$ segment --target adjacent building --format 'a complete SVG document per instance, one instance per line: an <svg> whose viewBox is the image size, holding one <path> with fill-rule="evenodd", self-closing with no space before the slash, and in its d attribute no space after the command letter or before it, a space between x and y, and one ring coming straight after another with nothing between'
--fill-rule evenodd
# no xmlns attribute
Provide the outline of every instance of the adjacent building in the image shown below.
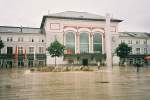
<svg viewBox="0 0 150 100"><path fill-rule="evenodd" d="M1 66L19 66L17 67L24 66L33 66L37 65L42 66L46 64L45 43L45 35L42 33L40 28L36 28L20 27L14 27L4 26L0 26L0 38L3 42L5 46L4 47L1 51L0 62Z"/></svg>
<svg viewBox="0 0 150 100"><path fill-rule="evenodd" d="M118 32L118 24L123 20L113 18L107 14L106 16L102 16L85 12L66 11L61 13L51 14L43 16L40 28L20 27L0 26L0 39L4 42L5 46L1 51L0 64L11 66L41 66L50 65L55 63L54 59L51 57L46 49L53 41L57 39L61 44L65 45L66 49L63 57L57 58L57 63L60 64L88 65L95 65L99 62L102 64L107 64L107 66L111 66L113 63L117 64L119 60L115 53L115 49L119 43L124 42L129 44L132 48L132 52L128 60L128 64L133 64L135 55L140 55L139 59L143 59L144 55L148 55L150 51L149 49L149 42L150 42L148 33L138 33L122 32ZM145 60L140 60L143 61Z"/></svg>
<svg viewBox="0 0 150 100"><path fill-rule="evenodd" d="M127 60L127 64L132 65L136 63L136 62L140 62L141 64L148 65L150 64L150 61L145 59L145 57L150 55L150 33L142 32L119 32L119 43L122 43L123 42L127 44L131 47L132 47L132 51L128 57Z"/></svg>

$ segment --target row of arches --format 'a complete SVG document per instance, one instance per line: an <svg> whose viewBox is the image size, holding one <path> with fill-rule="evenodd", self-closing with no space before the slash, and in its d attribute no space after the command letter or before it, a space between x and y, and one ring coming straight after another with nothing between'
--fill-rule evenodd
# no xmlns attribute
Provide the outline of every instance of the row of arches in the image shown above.
<svg viewBox="0 0 150 100"><path fill-rule="evenodd" d="M75 53L75 49L76 50L80 53L89 53L89 46L92 46L92 51L95 53L102 53L102 33L98 32L93 33L92 38L90 38L90 34L87 32L80 32L79 36L78 34L77 36L76 33L72 31L69 31L65 33L65 45L67 49L71 50L71 53ZM80 45L76 47L77 40L78 41L79 41L78 45ZM78 50L75 48L79 47ZM78 36L78 40L77 38Z"/></svg>

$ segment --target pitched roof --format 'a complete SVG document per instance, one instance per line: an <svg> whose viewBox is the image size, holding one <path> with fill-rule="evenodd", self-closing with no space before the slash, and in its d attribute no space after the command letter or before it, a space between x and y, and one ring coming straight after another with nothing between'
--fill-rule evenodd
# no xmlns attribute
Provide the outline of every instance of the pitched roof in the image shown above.
<svg viewBox="0 0 150 100"><path fill-rule="evenodd" d="M0 33L41 33L41 29L39 28L23 27L19 27L11 26L0 26Z"/></svg>
<svg viewBox="0 0 150 100"><path fill-rule="evenodd" d="M64 11L66 12L62 12L53 14L49 14L48 16L53 16L64 17L77 18L83 18L96 19L96 18L99 19L105 19L105 16L99 16L101 15L92 14L87 12L83 12L69 11Z"/></svg>
<svg viewBox="0 0 150 100"><path fill-rule="evenodd" d="M141 38L150 38L150 33L142 32L119 32L119 36L122 37L128 37Z"/></svg>
<svg viewBox="0 0 150 100"><path fill-rule="evenodd" d="M105 16L103 16L99 15L86 12L82 12L70 11L67 11L58 13L50 14L43 16L42 23L41 22L41 27L43 27L44 23L46 18L54 18L65 19L69 19L84 20L90 20L101 21L105 21ZM112 18L111 17L111 21L116 22L120 22L123 20Z"/></svg>

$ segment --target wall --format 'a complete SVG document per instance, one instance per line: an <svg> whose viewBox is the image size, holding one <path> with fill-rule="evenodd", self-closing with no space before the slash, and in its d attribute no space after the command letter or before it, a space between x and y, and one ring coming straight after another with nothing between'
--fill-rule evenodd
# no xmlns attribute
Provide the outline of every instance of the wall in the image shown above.
<svg viewBox="0 0 150 100"><path fill-rule="evenodd" d="M74 27L79 26L77 27L82 27L87 28L86 29L82 29L87 31L89 27L99 28L97 29L102 28L100 29L104 31L102 32L105 32L105 22L103 21L96 21L84 20L80 20L64 19L48 18L47 18L44 25L44 29L46 36L46 46L47 48L50 44L51 43L55 40L56 37L57 39L60 43L64 44L64 39L63 34L65 30L64 27L67 26ZM113 22L110 24L111 28L111 34L116 38L114 39L117 41L113 42L114 49L118 44L119 43L118 41L118 22ZM47 51L47 64L54 64L54 59L53 61ZM58 64L63 64L66 62L63 62L63 58L58 58L59 61ZM105 52L105 49L103 45L103 52ZM104 38L105 36L106 35L108 35L104 33Z"/></svg>

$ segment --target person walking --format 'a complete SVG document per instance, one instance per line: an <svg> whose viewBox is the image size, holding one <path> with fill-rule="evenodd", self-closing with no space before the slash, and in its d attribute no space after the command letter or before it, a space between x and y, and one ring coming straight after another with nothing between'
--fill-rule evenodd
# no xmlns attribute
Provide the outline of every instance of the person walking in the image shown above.
<svg viewBox="0 0 150 100"><path fill-rule="evenodd" d="M97 65L99 71L100 69L100 62L98 60Z"/></svg>
<svg viewBox="0 0 150 100"><path fill-rule="evenodd" d="M135 65L137 69L137 72L139 72L140 68L139 70L140 66L140 64L137 62Z"/></svg>

